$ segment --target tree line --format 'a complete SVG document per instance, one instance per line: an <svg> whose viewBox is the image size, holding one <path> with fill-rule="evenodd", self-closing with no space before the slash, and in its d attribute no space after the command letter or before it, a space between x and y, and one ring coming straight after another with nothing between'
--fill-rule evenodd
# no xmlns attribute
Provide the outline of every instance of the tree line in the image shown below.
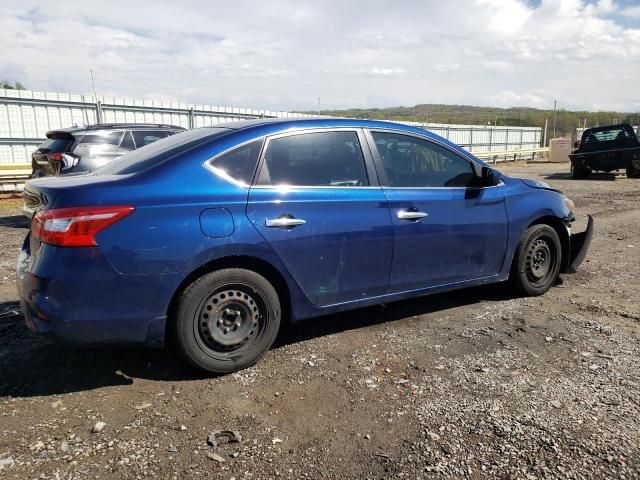
<svg viewBox="0 0 640 480"><path fill-rule="evenodd" d="M326 110L319 112L324 115L359 118L437 123L512 126L539 127L544 128L546 119L548 123L548 138L553 135L554 121L554 111L523 107L501 108L460 105L423 104L410 107L397 107L365 109ZM596 112L582 111L557 110L555 116L555 126L556 136L575 136L576 128L584 126L589 127L618 123L630 123L635 126L640 123L640 112L631 113L627 112L603 111Z"/></svg>

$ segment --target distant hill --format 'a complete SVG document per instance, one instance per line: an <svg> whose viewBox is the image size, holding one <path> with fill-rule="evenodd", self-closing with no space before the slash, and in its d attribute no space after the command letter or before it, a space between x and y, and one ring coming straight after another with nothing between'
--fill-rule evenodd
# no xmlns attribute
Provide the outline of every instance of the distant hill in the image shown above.
<svg viewBox="0 0 640 480"><path fill-rule="evenodd" d="M549 123L547 135L551 136L553 131L553 110L543 110L525 107L501 108L460 105L422 104L411 107L397 107L366 109L324 110L320 114L345 117L423 122L460 124L495 125L526 126L544 127L546 117ZM640 113L604 112L594 112L558 110L556 116L556 131L558 136L562 134L575 134L576 127L582 126L585 118L587 127L592 126L624 122L631 123L637 125L640 120Z"/></svg>

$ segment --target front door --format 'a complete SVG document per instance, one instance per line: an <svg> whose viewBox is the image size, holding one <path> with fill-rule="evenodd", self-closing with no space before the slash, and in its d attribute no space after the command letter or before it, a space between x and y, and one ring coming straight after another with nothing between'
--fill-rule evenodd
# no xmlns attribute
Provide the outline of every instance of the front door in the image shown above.
<svg viewBox="0 0 640 480"><path fill-rule="evenodd" d="M384 131L372 131L371 136L375 145L377 163L394 226L394 256L390 280L390 292L413 290L494 276L499 273L503 265L507 239L508 225L504 197L501 187L473 188L467 186L477 176L470 161L447 147L423 138Z"/></svg>
<svg viewBox="0 0 640 480"><path fill-rule="evenodd" d="M384 294L387 290L393 247L393 230L386 198L372 171L370 156L365 160L361 146L364 136L357 130L325 130L319 131L290 133L268 138L257 182L250 190L247 211L249 219L273 249L312 304L322 306L357 300L362 298Z"/></svg>

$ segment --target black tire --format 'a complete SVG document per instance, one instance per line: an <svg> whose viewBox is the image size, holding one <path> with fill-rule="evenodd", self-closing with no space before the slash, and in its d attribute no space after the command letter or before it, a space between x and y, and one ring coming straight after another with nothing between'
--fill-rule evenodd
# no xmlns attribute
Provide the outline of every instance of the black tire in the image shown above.
<svg viewBox="0 0 640 480"><path fill-rule="evenodd" d="M573 179L585 179L589 177L591 173L591 169L587 167L583 167L579 166L577 167L572 164L571 167L571 175Z"/></svg>
<svg viewBox="0 0 640 480"><path fill-rule="evenodd" d="M177 345L186 359L196 367L211 373L229 373L246 368L254 364L272 345L278 333L281 320L281 308L278 294L270 282L260 275L249 270L231 268L208 273L197 279L183 291L178 303L175 321Z"/></svg>
<svg viewBox="0 0 640 480"><path fill-rule="evenodd" d="M626 174L627 178L640 178L640 168L637 166L633 165L627 168L626 169Z"/></svg>
<svg viewBox="0 0 640 480"><path fill-rule="evenodd" d="M559 237L554 228L545 224L538 224L530 227L524 232L519 243L514 256L510 276L510 280L517 291L528 296L535 296L545 294L556 281L560 271L562 256L562 249Z"/></svg>

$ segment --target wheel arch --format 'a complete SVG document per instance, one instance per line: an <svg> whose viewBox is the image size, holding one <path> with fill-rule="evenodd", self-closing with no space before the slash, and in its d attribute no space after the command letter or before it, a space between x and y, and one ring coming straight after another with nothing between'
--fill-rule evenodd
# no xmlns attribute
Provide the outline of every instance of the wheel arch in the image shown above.
<svg viewBox="0 0 640 480"><path fill-rule="evenodd" d="M227 268L238 268L250 270L263 276L272 284L276 291L280 300L282 312L282 325L287 324L291 317L291 293L288 285L283 275L272 265L268 262L258 257L242 255L233 255L219 258L200 266L188 274L179 285L174 292L167 308L167 323L165 329L165 344L173 343L174 328L172 328L175 321L175 315L181 293L193 282L198 278L210 272Z"/></svg>

